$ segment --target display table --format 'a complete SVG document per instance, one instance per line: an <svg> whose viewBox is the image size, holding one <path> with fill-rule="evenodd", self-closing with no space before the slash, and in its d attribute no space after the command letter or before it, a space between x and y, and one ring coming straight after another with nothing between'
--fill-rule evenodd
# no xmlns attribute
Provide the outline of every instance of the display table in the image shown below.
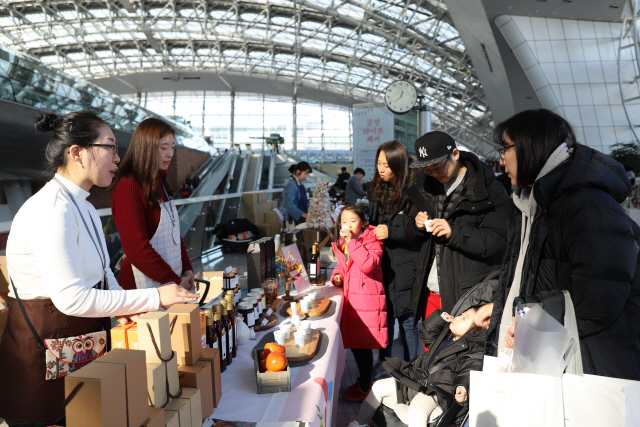
<svg viewBox="0 0 640 427"><path fill-rule="evenodd" d="M329 340L326 352L318 361L299 367L291 367L291 392L257 394L256 380L254 370L254 363L251 357L252 350L263 335L277 329L279 325L290 320L280 314L280 309L276 310L279 320L278 325L270 330L261 332L255 340L251 340L238 348L237 356L222 374L222 398L212 417L204 423L203 427L213 426L212 418L231 421L262 422L303 421L310 422L313 427L335 426L335 419L333 415L337 413L338 392L345 364L345 354L339 326L342 312L343 298L342 288L327 285L323 287L312 287L311 290L319 290L336 303L335 313L326 318L312 322L312 328L320 330L328 336Z"/></svg>

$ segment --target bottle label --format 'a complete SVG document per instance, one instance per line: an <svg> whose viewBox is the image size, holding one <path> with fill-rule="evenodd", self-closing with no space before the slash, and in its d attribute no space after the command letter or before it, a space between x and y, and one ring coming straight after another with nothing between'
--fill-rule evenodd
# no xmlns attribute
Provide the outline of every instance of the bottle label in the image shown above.
<svg viewBox="0 0 640 427"><path fill-rule="evenodd" d="M201 338L201 344L202 348L208 348L207 343L206 335L202 335Z"/></svg>
<svg viewBox="0 0 640 427"><path fill-rule="evenodd" d="M251 327L255 325L255 317L253 312L250 312L247 317L248 326Z"/></svg>
<svg viewBox="0 0 640 427"><path fill-rule="evenodd" d="M213 343L213 344L212 348L216 348L217 350L219 347L217 338Z"/></svg>
<svg viewBox="0 0 640 427"><path fill-rule="evenodd" d="M310 275L317 275L317 273L316 264L312 262L310 265L309 272Z"/></svg>
<svg viewBox="0 0 640 427"><path fill-rule="evenodd" d="M222 348L221 350L223 359L226 359L227 357L227 349L226 338L226 334L222 336L222 340L221 344Z"/></svg>
<svg viewBox="0 0 640 427"><path fill-rule="evenodd" d="M229 338L229 351L232 352L233 352L233 348L235 343L234 334L234 328L232 327L230 327L228 332Z"/></svg>

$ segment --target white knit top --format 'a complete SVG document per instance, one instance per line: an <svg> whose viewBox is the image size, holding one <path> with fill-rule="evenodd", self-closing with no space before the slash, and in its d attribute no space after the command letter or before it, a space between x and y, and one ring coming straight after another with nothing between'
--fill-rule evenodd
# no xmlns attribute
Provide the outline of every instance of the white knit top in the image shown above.
<svg viewBox="0 0 640 427"><path fill-rule="evenodd" d="M159 306L159 292L155 289L123 290L118 284L111 270L107 265L108 290L101 290L92 288L103 279L103 266L101 258L84 225L76 207L68 194L55 180L51 180L24 204L14 218L8 239L6 251L9 275L16 287L20 298L24 300L43 298L50 298L56 307L66 315L81 317L98 317L117 316L157 310ZM93 205L86 200L89 193L57 173L55 177L65 185L76 201L95 240L95 234L91 221L96 225L100 239L96 242L108 259L108 254L99 216ZM11 298L15 297L13 289L9 284Z"/></svg>

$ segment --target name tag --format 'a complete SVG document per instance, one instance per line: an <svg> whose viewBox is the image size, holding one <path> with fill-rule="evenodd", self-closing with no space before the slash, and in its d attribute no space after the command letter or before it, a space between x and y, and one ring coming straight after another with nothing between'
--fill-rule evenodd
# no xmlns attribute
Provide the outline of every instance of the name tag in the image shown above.
<svg viewBox="0 0 640 427"><path fill-rule="evenodd" d="M266 318L261 322L261 326L264 326L268 324L268 320Z"/></svg>
<svg viewBox="0 0 640 427"><path fill-rule="evenodd" d="M270 316L273 312L273 311L270 307L267 311L266 316Z"/></svg>

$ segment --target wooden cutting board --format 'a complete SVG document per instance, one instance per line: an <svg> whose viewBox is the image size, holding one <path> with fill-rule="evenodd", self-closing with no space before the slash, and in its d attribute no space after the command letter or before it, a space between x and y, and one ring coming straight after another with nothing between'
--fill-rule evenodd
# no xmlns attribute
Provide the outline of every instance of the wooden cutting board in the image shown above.
<svg viewBox="0 0 640 427"><path fill-rule="evenodd" d="M283 301L282 298L278 298L274 300L274 301L269 307L275 312L280 305L281 305Z"/></svg>
<svg viewBox="0 0 640 427"><path fill-rule="evenodd" d="M310 334L307 335L307 343L301 347L296 346L295 343L294 333L297 328L291 328L290 333L290 337L286 339L284 345L286 349L286 356L289 361L302 361L310 359L317 353L320 336L320 332L314 329L310 329Z"/></svg>
<svg viewBox="0 0 640 427"><path fill-rule="evenodd" d="M296 311L301 318L314 317L322 315L327 312L331 304L331 300L327 298L320 298L313 302L313 306L309 311L305 312L300 312L300 305L297 301L292 301L290 305L287 309L287 313L290 317L292 314L292 307L295 305Z"/></svg>
<svg viewBox="0 0 640 427"><path fill-rule="evenodd" d="M270 329L276 325L278 321L278 316L274 313L269 316L265 317L264 315L259 318L254 327L254 331L257 332ZM263 326L261 324L265 318L269 322Z"/></svg>

